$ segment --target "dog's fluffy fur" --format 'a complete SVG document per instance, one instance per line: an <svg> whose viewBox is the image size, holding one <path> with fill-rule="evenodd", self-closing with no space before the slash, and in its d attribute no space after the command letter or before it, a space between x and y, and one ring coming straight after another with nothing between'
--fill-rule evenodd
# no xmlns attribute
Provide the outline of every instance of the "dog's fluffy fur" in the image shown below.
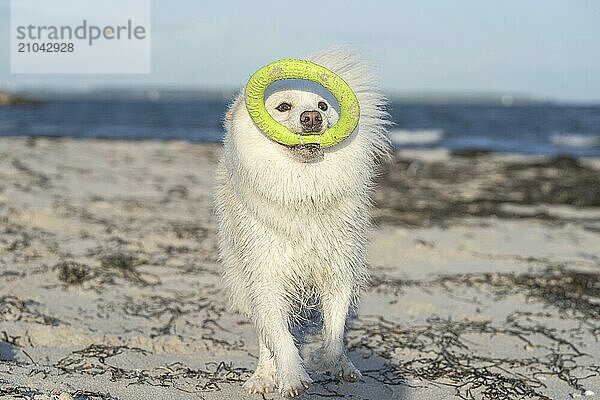
<svg viewBox="0 0 600 400"><path fill-rule="evenodd" d="M359 125L350 137L338 145L320 150L317 156L311 151L292 149L272 141L254 125L246 109L242 90L226 113L224 149L217 171L216 212L219 223L220 256L224 265L224 281L229 291L233 307L248 316L256 327L260 343L259 361L255 373L243 386L251 393L272 392L277 385L282 395L291 397L302 393L311 381L289 329L312 299L316 299L323 319L323 344L312 360L318 370L330 369L340 379L351 381L360 379L360 373L345 354L343 339L346 319L367 279L364 257L367 231L370 224L370 196L377 163L388 151L386 130L389 123L384 98L375 87L373 77L366 65L347 52L336 50L323 52L308 59L331 70L343 78L357 95L361 111ZM327 101L328 112L323 112L323 130L337 121L339 109L331 95L313 85L292 81L284 81L278 86L273 84L266 96L265 107L274 118L292 130L301 132L297 120L301 111L318 110L318 101ZM274 108L284 100L292 105L292 111L281 113Z"/></svg>

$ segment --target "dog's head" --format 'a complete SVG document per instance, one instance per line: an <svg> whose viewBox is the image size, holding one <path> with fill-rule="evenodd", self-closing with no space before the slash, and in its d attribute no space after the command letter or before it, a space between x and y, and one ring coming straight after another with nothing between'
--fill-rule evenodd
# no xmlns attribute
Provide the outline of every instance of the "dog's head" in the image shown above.
<svg viewBox="0 0 600 400"><path fill-rule="evenodd" d="M312 56L309 60L328 69L342 78L356 94L360 107L360 121L354 132L341 142L333 146L322 148L317 145L309 145L289 147L276 142L258 128L252 119L245 104L245 90L241 91L232 103L224 118L226 155L237 167L232 170L245 174L244 180L252 181L255 188L260 187L265 194L273 192L272 183L284 176L293 175L294 179L284 180L287 189L282 191L282 201L289 202L291 193L301 193L307 188L331 188L331 183L336 182L335 188L341 193L352 184L351 180L360 178L372 171L377 160L388 154L389 145L385 133L389 125L388 116L384 109L385 99L374 85L375 80L369 68L353 54L339 50L331 50ZM266 110L276 121L299 136L324 132L338 122L340 109L335 97L325 88L315 82L299 79L287 79L274 82L264 92ZM290 186L297 185L294 190L288 190Z"/></svg>
<svg viewBox="0 0 600 400"><path fill-rule="evenodd" d="M279 123L299 135L321 133L336 124L339 118L339 106L334 96L322 86L310 81L292 79L275 82L265 91L265 106L270 115ZM302 162L310 162L317 161L323 157L323 150L318 144L307 144L288 148L292 156Z"/></svg>

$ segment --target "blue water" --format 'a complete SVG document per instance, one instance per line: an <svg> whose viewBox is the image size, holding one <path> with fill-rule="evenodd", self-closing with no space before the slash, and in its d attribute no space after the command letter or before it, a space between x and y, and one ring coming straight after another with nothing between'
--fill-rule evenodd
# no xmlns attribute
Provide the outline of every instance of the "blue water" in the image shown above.
<svg viewBox="0 0 600 400"><path fill-rule="evenodd" d="M547 104L541 105L494 106L488 105L466 105L396 104L392 103L389 110L395 125L390 135L396 147L409 148L428 148L441 147L453 150L478 148L499 152L513 152L530 154L567 155L583 157L600 156L600 106L582 106ZM221 122L229 100L211 99L175 101L77 99L72 100L49 101L36 106L0 107L0 136L62 136L82 138L157 139L177 139L212 142L221 140L223 133Z"/></svg>
<svg viewBox="0 0 600 400"><path fill-rule="evenodd" d="M75 101L51 101L34 106L0 107L0 136L61 136L81 138L158 139L185 139L193 141L220 141L223 135L221 121L227 105L226 101L207 100L188 102L127 101L109 100L77 100Z"/></svg>
<svg viewBox="0 0 600 400"><path fill-rule="evenodd" d="M512 152L530 154L586 156L600 156L600 106L537 105L505 106L472 105L397 105L392 104L390 112L399 130L407 130L405 137L411 133L416 134L425 130L435 130L439 133L438 137L424 137L432 140L425 143L402 144L406 146L428 147L437 146L455 150L469 148L484 149L499 152Z"/></svg>

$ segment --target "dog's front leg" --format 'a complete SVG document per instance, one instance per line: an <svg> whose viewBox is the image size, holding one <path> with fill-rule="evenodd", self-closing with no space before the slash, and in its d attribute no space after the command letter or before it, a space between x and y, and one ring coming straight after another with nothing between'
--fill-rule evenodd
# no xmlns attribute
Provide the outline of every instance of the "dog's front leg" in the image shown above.
<svg viewBox="0 0 600 400"><path fill-rule="evenodd" d="M351 300L352 293L351 288L346 285L341 284L334 287L329 291L323 293L321 297L321 303L323 319L323 345L315 354L313 358L313 362L315 369L322 372L330 369L334 375L339 379L352 382L356 381L361 378L361 374L346 355L344 344L344 339L345 325Z"/></svg>
<svg viewBox="0 0 600 400"><path fill-rule="evenodd" d="M256 299L254 320L258 333L266 347L270 350L274 357L277 374L277 383L282 396L289 397L298 396L304 392L312 381L302 365L302 361L292 335L289 330L288 313L285 300L278 290L271 288Z"/></svg>
<svg viewBox="0 0 600 400"><path fill-rule="evenodd" d="M259 339L259 360L254 374L243 384L243 388L250 394L261 393L270 393L274 391L276 384L276 368L273 356L268 348L264 344L262 339Z"/></svg>

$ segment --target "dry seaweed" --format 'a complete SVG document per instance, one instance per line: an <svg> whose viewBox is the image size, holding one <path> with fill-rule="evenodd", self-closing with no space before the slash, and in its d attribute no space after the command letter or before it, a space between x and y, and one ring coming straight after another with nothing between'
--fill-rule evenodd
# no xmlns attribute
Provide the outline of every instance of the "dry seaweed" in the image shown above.
<svg viewBox="0 0 600 400"><path fill-rule="evenodd" d="M35 170L30 167L22 161L16 158L12 158L12 166L20 172L25 174L31 178L31 183L43 189L47 189L51 186L50 182L50 178L45 174L41 172Z"/></svg>
<svg viewBox="0 0 600 400"><path fill-rule="evenodd" d="M39 398L44 393L39 390L24 386L9 386L3 387L0 380L0 397L5 396L10 396L17 399L34 400ZM108 393L97 392L78 390L69 394L73 400L118 400L118 398ZM58 396L54 397L58 399Z"/></svg>
<svg viewBox="0 0 600 400"><path fill-rule="evenodd" d="M102 279L102 283L106 283L115 284L115 278L121 278L139 285L144 286L155 284L155 282L151 282L138 271L136 267L144 263L145 261L130 253L119 251L108 251L100 253L99 260L101 269L99 275Z"/></svg>
<svg viewBox="0 0 600 400"><path fill-rule="evenodd" d="M372 351L388 359L387 371L367 371L367 375L386 384L406 383L406 376L455 387L457 395L462 398L504 399L523 398L548 399L543 393L545 375L555 376L580 393L585 392L581 377L599 376L599 366L582 363L589 355L580 349L576 342L581 339L585 329L597 338L600 330L600 272L571 270L561 266L551 266L540 270L523 273L478 273L443 275L428 280L388 279L377 277L373 280L373 289L399 296L406 288L417 287L427 290L442 286L448 293L455 293L467 287L498 299L511 295L522 295L530 301L535 301L552 308L567 318L578 320L580 324L568 329L559 330L538 322L538 318L557 318L550 313L535 315L529 312L516 311L508 315L503 325L495 326L490 321L454 320L431 317L423 326L404 326L382 319L358 320L350 335L354 348ZM523 344L534 355L523 358L496 357L478 354L466 337L469 333L496 339L501 336Z"/></svg>
<svg viewBox="0 0 600 400"><path fill-rule="evenodd" d="M217 302L212 298L194 294L190 295L178 294L170 297L155 295L140 299L127 298L121 306L125 315L140 317L156 322L162 323L151 328L150 338L161 336L177 334L177 324L180 322L197 328L201 334L200 338L227 350L236 350L244 347L244 343L241 339L229 340L218 336L217 332L230 333L217 322L226 311L226 305ZM193 320L203 321L199 324L182 317L190 315Z"/></svg>
<svg viewBox="0 0 600 400"><path fill-rule="evenodd" d="M88 265L72 261L63 261L56 264L56 265L52 268L58 272L58 279L65 283L69 285L75 285L80 284L90 279L92 279L93 275L92 269Z"/></svg>
<svg viewBox="0 0 600 400"><path fill-rule="evenodd" d="M499 298L515 294L523 294L528 298L556 308L574 318L588 322L600 321L600 272L592 271L580 271L558 266L550 266L535 272L517 273L500 272L492 273L477 273L442 275L430 280L417 280L388 278L380 276L372 278L372 288L377 291L392 293L397 295L403 292L407 287L423 287L440 286L452 293L457 286L474 288L483 293L493 294Z"/></svg>
<svg viewBox="0 0 600 400"><path fill-rule="evenodd" d="M19 321L32 322L45 325L50 325L55 326L62 323L59 319L46 315L36 310L35 307L41 304L31 300L21 300L14 296L6 295L0 297L0 321L4 322L11 321Z"/></svg>
<svg viewBox="0 0 600 400"><path fill-rule="evenodd" d="M467 217L535 218L552 221L560 221L559 217L537 210L532 210L524 215L504 207L509 204L529 206L563 204L579 207L600 207L600 174L598 170L581 164L578 160L567 157L556 157L537 162L499 162L488 156L479 154L475 157L456 157L450 162L429 162L402 158L397 155L393 162L388 165L379 180L380 189L375 192L377 206L374 211L376 222L414 226L443 225L449 221Z"/></svg>
<svg viewBox="0 0 600 400"><path fill-rule="evenodd" d="M15 252L23 249L30 246L31 242L31 237L28 233L23 231L19 233L18 237L13 240L7 245L5 249L10 252Z"/></svg>
<svg viewBox="0 0 600 400"><path fill-rule="evenodd" d="M0 381L0 396L10 396L13 398L24 399L29 400L33 400L35 396L41 394L39 390L23 386L4 386L4 382Z"/></svg>
<svg viewBox="0 0 600 400"><path fill-rule="evenodd" d="M458 397L465 399L511 399L522 398L549 399L543 393L545 375L556 376L577 391L583 393L585 389L579 375L593 376L597 375L596 366L588 367L578 365L578 359L587 356L572 343L554 333L547 335L548 343L539 346L532 338L545 329L538 325L528 326L518 323L517 316L510 316L503 327L495 326L488 321L461 320L457 321L435 317L428 319L426 324L419 326L405 326L387 320L382 317L370 319L358 319L348 333L351 348L364 352L366 357L374 352L387 360L384 370L367 370L362 373L386 385L407 384L407 377L454 387ZM520 342L528 347L540 350L543 354L537 354L524 358L498 357L479 354L473 350L472 341L465 336L474 334L496 340L501 336Z"/></svg>
<svg viewBox="0 0 600 400"><path fill-rule="evenodd" d="M251 375L252 371L245 368L235 367L230 363L223 361L205 363L205 369L192 369L179 362L172 363L165 366L156 367L152 370L145 370L141 369L129 370L110 364L110 358L128 351L143 354L148 354L144 350L125 346L92 345L84 349L76 351L59 361L55 366L65 373L74 373L94 376L108 374L111 380L128 380L127 385L146 384L153 386L173 387L179 390L191 393L197 393L220 390L222 384L238 384L244 381Z"/></svg>
<svg viewBox="0 0 600 400"><path fill-rule="evenodd" d="M109 372L113 381L127 373L124 369L113 366L106 363L107 359L123 353L125 351L138 352L144 354L148 353L145 350L137 348L125 346L112 346L100 344L93 344L84 349L72 352L69 356L63 358L57 362L55 366L64 372L69 373L75 373L95 376Z"/></svg>
<svg viewBox="0 0 600 400"><path fill-rule="evenodd" d="M171 227L177 238L182 239L195 239L201 241L207 238L209 234L214 234L214 232L210 232L206 226L201 225L188 222L176 222L171 224Z"/></svg>
<svg viewBox="0 0 600 400"><path fill-rule="evenodd" d="M96 392L80 390L70 393L74 400L119 400L118 397L113 396L109 393Z"/></svg>
<svg viewBox="0 0 600 400"><path fill-rule="evenodd" d="M437 282L451 290L448 286L466 285L470 287L490 289L497 296L506 296L512 294L523 294L529 298L543 303L548 306L552 306L564 313L568 313L570 317L587 321L600 321L600 272L592 271L579 271L562 267L547 267L541 271L518 274L510 273L455 274L438 277Z"/></svg>
<svg viewBox="0 0 600 400"><path fill-rule="evenodd" d="M111 191L91 187L88 196L73 193L80 188L61 184L48 193L53 216L71 219L73 229L47 231L24 222L32 205L18 202L23 193L13 198L12 190L31 193L46 184L52 190L52 176L23 157L7 167L15 173L2 183L9 198L0 207L0 278L16 282L20 291L32 290L59 303L40 304L8 291L0 300L0 334L7 357L1 363L6 376L0 377L0 395L27 398L48 393L27 380L30 375L48 383L91 380L106 383L102 390L137 385L159 386L172 397L188 393L201 398L203 393L227 388L230 393L250 376L251 356L246 355L249 323L226 312L224 295L214 285L220 272L212 217L202 214L210 199L191 189L207 182L198 172L169 181L155 170L151 160L132 175L124 174ZM393 300L400 303L407 288L457 300L469 306L457 311L443 306L454 319L422 316L391 322L407 312L391 313L387 319L363 317L352 322L348 334L351 356L372 385L373 379L402 392L407 386L448 386L461 398L539 398L566 391L584 393L585 385L597 385L600 368L596 352L600 333L598 273L572 270L583 265L572 263L518 273L479 273L436 276L425 279L390 279L376 276L373 289L397 295ZM573 221L586 228L599 222L592 212L552 215L545 205L568 204L580 207L597 207L600 174L587 163L565 158L516 161L472 151L441 162L396 158L376 190L378 207L374 210L377 221L416 226L456 224L471 216L543 219L550 222ZM97 344L71 352L72 348L59 346L62 336L46 337L55 341L52 348L35 348L44 325L71 324L67 332L77 332ZM312 374L315 381L307 398L337 398L348 390L357 391L351 397L365 397L362 384L339 386L334 377ZM48 159L46 163L69 179L105 179L115 172L112 165L99 165L92 169ZM117 399L107 392L67 392L76 399ZM93 290L82 304L69 304L75 294L67 285L80 285L85 290ZM242 361L233 365L225 359L207 364L188 364L183 360L221 357L221 353ZM188 148L204 160L219 154L217 148ZM127 192L135 180L149 183L146 193L137 195ZM481 304L476 318L456 317L478 306L473 300ZM160 355L126 345L141 342L145 348L160 349ZM585 249L586 267L599 259ZM63 322L50 316L55 308L67 319ZM57 259L66 260L50 268L42 263ZM39 279L27 281L32 274L48 274ZM523 265L516 258L511 256L510 266ZM527 265L551 265L551 259ZM492 321L483 321L488 305ZM178 160L162 149L165 159ZM160 276L166 284L154 286ZM121 154L131 160L137 153ZM463 298L466 289L474 298ZM116 323L102 325L109 317ZM187 218L198 211L198 219ZM154 280L150 270L160 274ZM491 302L508 298L499 305ZM180 355L182 348L191 354ZM56 282L44 281L55 276Z"/></svg>

